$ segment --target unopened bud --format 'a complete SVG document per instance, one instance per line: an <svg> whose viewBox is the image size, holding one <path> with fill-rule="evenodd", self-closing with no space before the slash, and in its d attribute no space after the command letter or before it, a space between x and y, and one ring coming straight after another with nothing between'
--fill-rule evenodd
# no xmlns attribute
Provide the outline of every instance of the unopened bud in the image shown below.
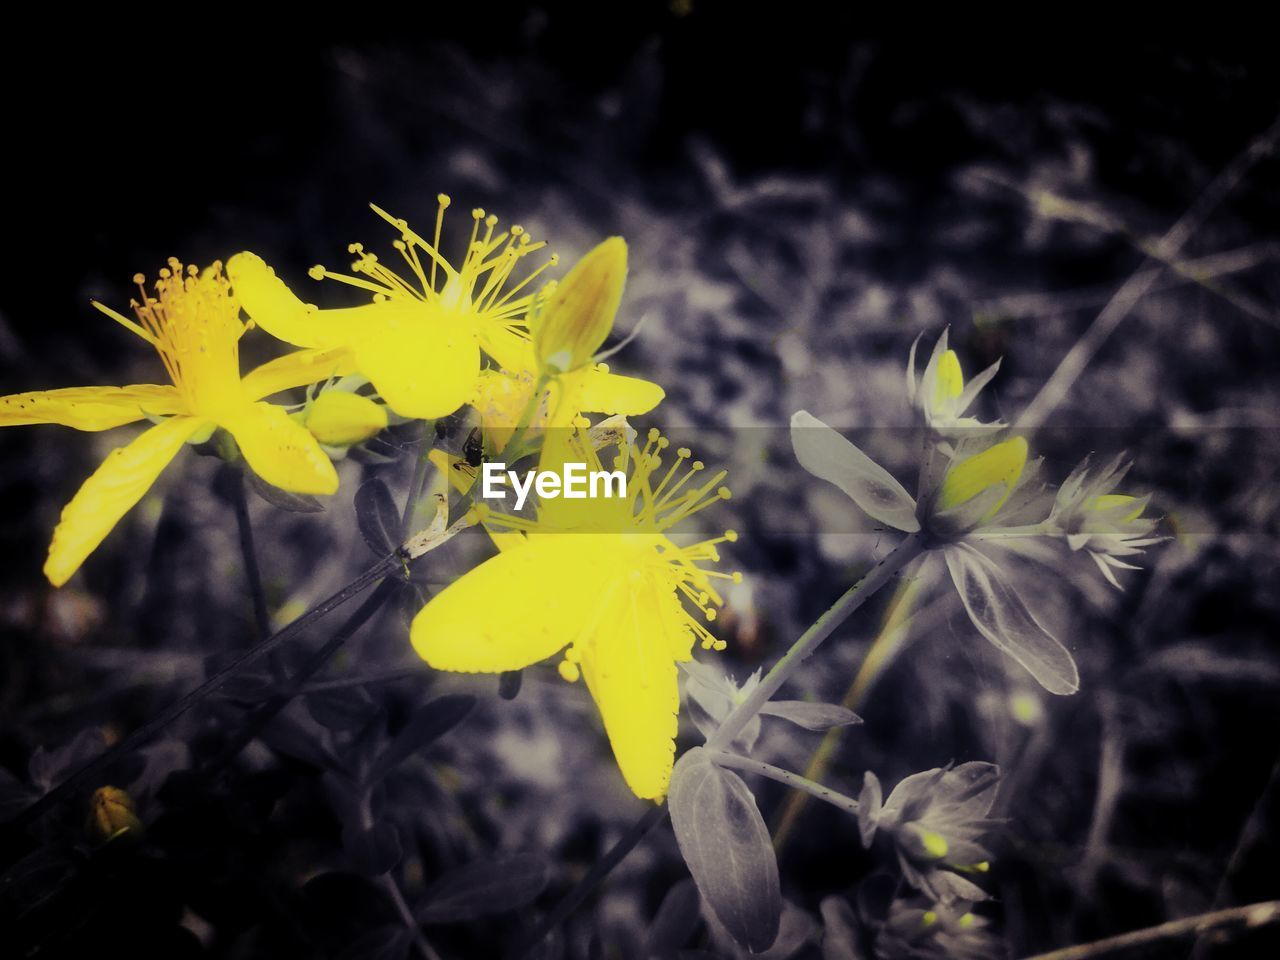
<svg viewBox="0 0 1280 960"><path fill-rule="evenodd" d="M86 825L86 832L94 843L103 843L127 833L140 835L143 828L136 811L136 806L131 796L119 787L105 786L96 790L90 799L90 810Z"/></svg>
<svg viewBox="0 0 1280 960"><path fill-rule="evenodd" d="M567 372L586 365L608 336L620 304L627 270L627 245L621 237L611 237L601 243L580 260L556 286L547 300L533 329L535 352L540 366L551 373Z"/></svg>
<svg viewBox="0 0 1280 960"><path fill-rule="evenodd" d="M339 390L327 390L318 395L305 413L304 425L320 443L330 446L342 447L360 443L374 436L388 425L386 408L364 396Z"/></svg>

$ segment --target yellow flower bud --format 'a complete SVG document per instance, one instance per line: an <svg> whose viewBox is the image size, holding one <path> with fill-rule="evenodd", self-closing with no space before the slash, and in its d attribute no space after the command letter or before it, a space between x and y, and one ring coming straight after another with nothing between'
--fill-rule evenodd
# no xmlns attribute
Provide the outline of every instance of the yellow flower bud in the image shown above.
<svg viewBox="0 0 1280 960"><path fill-rule="evenodd" d="M1084 503L1085 509L1110 514L1123 514L1118 518L1123 522L1130 522L1138 519L1142 512L1144 506L1136 497L1118 494L1107 494L1091 498ZM1137 505L1129 513L1123 513L1123 508L1131 504Z"/></svg>
<svg viewBox="0 0 1280 960"><path fill-rule="evenodd" d="M93 842L103 843L126 833L141 834L142 824L136 813L136 806L131 796L123 790L109 785L96 790L90 799L90 810L86 825L86 831Z"/></svg>
<svg viewBox="0 0 1280 960"><path fill-rule="evenodd" d="M367 397L339 390L328 390L319 394L306 412L305 426L320 443L332 446L347 446L363 442L387 427L386 409Z"/></svg>
<svg viewBox="0 0 1280 960"><path fill-rule="evenodd" d="M1004 495L987 511L984 519L991 518L1005 502L1025 467L1028 448L1024 437L1013 437L968 458L952 467L944 477L937 501L939 507L945 511L965 503L997 484L1004 484Z"/></svg>
<svg viewBox="0 0 1280 960"><path fill-rule="evenodd" d="M941 407L949 401L956 399L963 393L964 385L964 379L957 355L953 350L947 350L941 357L937 367L934 402L934 407Z"/></svg>
<svg viewBox="0 0 1280 960"><path fill-rule="evenodd" d="M533 341L538 362L543 369L555 373L577 369L589 363L610 332L621 300L627 269L627 245L621 237L611 237L601 243L580 260L554 289L543 308L533 330Z"/></svg>

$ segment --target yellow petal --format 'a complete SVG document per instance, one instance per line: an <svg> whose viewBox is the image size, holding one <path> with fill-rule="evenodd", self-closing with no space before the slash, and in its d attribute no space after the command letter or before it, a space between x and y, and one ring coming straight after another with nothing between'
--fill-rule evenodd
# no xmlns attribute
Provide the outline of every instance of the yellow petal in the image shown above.
<svg viewBox="0 0 1280 960"><path fill-rule="evenodd" d="M148 413L159 416L186 413L185 407L174 386L145 384L122 387L86 387L39 391L0 397L0 426L55 423L86 431L100 431L144 419Z"/></svg>
<svg viewBox="0 0 1280 960"><path fill-rule="evenodd" d="M591 625L608 582L608 564L599 563L600 551L592 548L593 537L586 535L549 535L530 539L522 545L491 558L457 580L429 602L412 621L411 638L415 650L432 668L449 671L492 673L520 669L547 658L578 638Z"/></svg>
<svg viewBox="0 0 1280 960"><path fill-rule="evenodd" d="M363 332L360 325L362 307L321 311L298 298L292 291L258 255L243 251L231 257L225 269L235 295L244 310L257 325L276 338L301 347L330 348L345 345Z"/></svg>
<svg viewBox="0 0 1280 960"><path fill-rule="evenodd" d="M332 463L306 428L292 420L283 408L265 402L251 403L219 416L219 424L234 437L246 461L256 474L268 483L285 490L301 494L326 495L336 493L338 486L338 477Z"/></svg>
<svg viewBox="0 0 1280 960"><path fill-rule="evenodd" d="M384 401L399 415L410 418L433 419L452 414L472 397L480 370L480 352L473 335L432 315L430 308L415 304L411 310L397 304L378 304L383 309L372 321L368 336L354 346L357 369L370 380Z"/></svg>
<svg viewBox="0 0 1280 960"><path fill-rule="evenodd" d="M619 414L633 416L647 413L659 404L666 394L658 385L642 379L613 374L600 366L582 371L579 375L580 381L578 397L579 412L601 413L608 415Z"/></svg>
<svg viewBox="0 0 1280 960"><path fill-rule="evenodd" d="M324 381L332 377L346 376L355 372L354 358L348 349L340 347L326 350L299 350L263 364L246 375L242 381L244 395L251 400L263 399L285 390Z"/></svg>
<svg viewBox="0 0 1280 960"><path fill-rule="evenodd" d="M991 517L1005 501L1025 467L1028 449L1027 441L1019 435L997 444L960 462L951 468L944 478L938 497L938 505L945 510L963 504L994 485L1004 484L1005 493L986 515Z"/></svg>
<svg viewBox="0 0 1280 960"><path fill-rule="evenodd" d="M672 628L672 605L680 602L668 591L664 596L654 580L630 581L615 593L592 643L586 646L581 659L582 673L600 711L620 770L628 785L639 798L658 800L666 794L673 765L678 721L678 679L673 647L687 646L663 635ZM683 637L688 631L676 627Z"/></svg>
<svg viewBox="0 0 1280 960"><path fill-rule="evenodd" d="M53 586L61 586L69 579L127 511L137 503L188 438L206 425L207 421L190 417L174 417L148 429L128 444L113 450L62 511L61 519L54 533L44 571Z"/></svg>
<svg viewBox="0 0 1280 960"><path fill-rule="evenodd" d="M512 373L532 373L535 369L533 346L528 337L499 324L490 323L481 325L477 335L482 349L504 369Z"/></svg>

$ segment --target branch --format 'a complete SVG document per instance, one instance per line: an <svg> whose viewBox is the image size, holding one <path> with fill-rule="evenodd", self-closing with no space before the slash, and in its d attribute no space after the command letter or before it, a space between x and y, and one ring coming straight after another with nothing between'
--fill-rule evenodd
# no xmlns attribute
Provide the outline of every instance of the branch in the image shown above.
<svg viewBox="0 0 1280 960"><path fill-rule="evenodd" d="M1173 921L1091 943L1068 947L1029 957L1023 960L1078 960L1111 956L1154 944L1193 936L1235 934L1280 922L1280 901L1270 901L1208 913Z"/></svg>

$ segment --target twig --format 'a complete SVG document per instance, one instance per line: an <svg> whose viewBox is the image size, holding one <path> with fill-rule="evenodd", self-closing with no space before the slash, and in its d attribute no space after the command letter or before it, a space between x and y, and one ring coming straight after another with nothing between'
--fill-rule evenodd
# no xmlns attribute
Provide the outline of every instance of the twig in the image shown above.
<svg viewBox="0 0 1280 960"><path fill-rule="evenodd" d="M513 954L515 958L525 957L554 929L567 918L652 829L664 820L669 812L664 803L649 808L614 845L574 886L556 905Z"/></svg>
<svg viewBox="0 0 1280 960"><path fill-rule="evenodd" d="M1280 133L1280 117L1220 172L1185 213L1154 246L1137 271L1123 284L1064 358L1024 411L1016 426L1026 429L1038 428L1063 399L1108 338L1154 284L1158 272L1149 268L1177 259L1184 245L1218 205L1258 161L1271 152Z"/></svg>
<svg viewBox="0 0 1280 960"><path fill-rule="evenodd" d="M735 769L760 775L824 801L854 816L858 813L859 806L856 800L797 774L758 760L720 750L710 752L711 760L718 766Z"/></svg>
<svg viewBox="0 0 1280 960"><path fill-rule="evenodd" d="M1218 277L1244 271L1266 262L1280 259L1280 251L1276 244L1267 242L1168 264L1173 273L1158 266L1142 272L1152 274L1146 278L1153 282L1148 292L1160 292L1193 283L1204 285ZM1077 310L1104 306L1114 292L1109 286L1072 289L1050 294L1037 293L1005 295L972 303L972 312L978 316L1037 318L1056 316Z"/></svg>
<svg viewBox="0 0 1280 960"><path fill-rule="evenodd" d="M389 895L408 930L417 949L429 960L441 960L439 955L426 939L396 882L393 876L389 872L381 875L379 879Z"/></svg>
<svg viewBox="0 0 1280 960"><path fill-rule="evenodd" d="M1090 943L1068 947L1029 957L1023 960L1078 960L1111 956L1165 941L1176 940L1194 935L1198 936L1232 934L1254 929L1280 921L1280 901L1269 901L1199 915L1170 922Z"/></svg>

